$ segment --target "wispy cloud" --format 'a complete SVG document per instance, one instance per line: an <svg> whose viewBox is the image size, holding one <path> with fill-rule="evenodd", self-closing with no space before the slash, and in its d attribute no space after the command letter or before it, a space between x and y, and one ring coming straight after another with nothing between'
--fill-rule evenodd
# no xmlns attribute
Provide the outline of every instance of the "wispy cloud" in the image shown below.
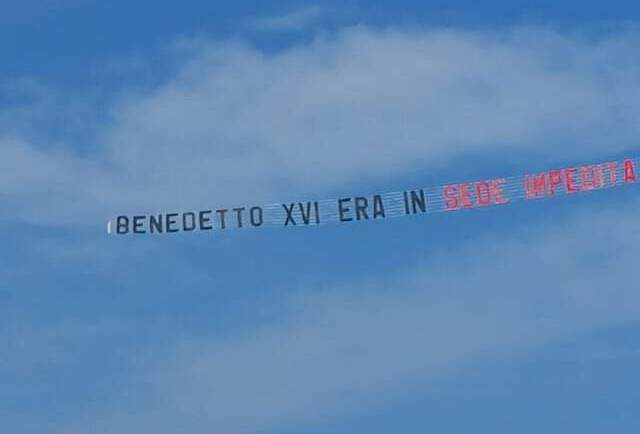
<svg viewBox="0 0 640 434"><path fill-rule="evenodd" d="M202 336L185 337L166 351L158 350L157 359L164 362L148 364L149 373L137 379L150 387L123 402L114 402L110 409L102 406L69 426L65 433L86 432L89 425L94 433L174 432L179 428L194 433L208 433L212 427L228 433L264 432L333 417L343 412L369 407L396 396L410 384L427 384L431 380L454 373L476 363L515 354L520 355L561 339L571 338L601 327L623 324L640 319L640 298L630 274L640 250L640 236L632 229L639 206L638 202L605 212L581 212L551 226L541 227L521 241L486 239L473 240L484 249L469 246L453 248L430 266L407 270L378 284L352 282L328 292L309 291L291 298L289 307L275 323L223 339L208 339ZM606 234L592 231L594 225L610 227Z"/></svg>
<svg viewBox="0 0 640 434"><path fill-rule="evenodd" d="M219 203L272 200L280 196L307 194L380 175L397 176L410 169L440 166L467 154L536 154L548 161L573 157L581 159L635 148L640 128L636 120L640 111L639 61L634 57L640 38L632 31L592 39L562 35L546 29L513 29L500 32L375 30L356 28L275 54L266 54L241 44L201 43L175 78L149 91L132 92L110 107L111 118L93 138L95 152L79 155L73 146L40 150L23 137L1 138L0 155L9 170L0 172L5 194L14 219L53 223L105 219L110 213L209 206L212 197ZM55 206L45 213L32 204L48 204L55 197Z"/></svg>
<svg viewBox="0 0 640 434"><path fill-rule="evenodd" d="M416 35L393 32L351 31L336 40L294 49L280 55L268 56L240 47L215 47L206 51L185 69L185 77L119 113L116 135L140 130L154 136L155 143L199 140L198 149L223 150L225 161L231 164L240 154L248 172L261 172L260 166L280 167L279 174L291 182L298 176L320 173L323 181L312 175L306 182L324 182L329 178L339 182L383 169L399 171L419 161L435 161L489 148L547 152L545 141L556 144L578 140L591 149L614 133L616 142L632 142L636 129L631 121L638 108L626 92L610 86L612 76L625 75L621 70L601 71L601 56L626 58L616 52L615 41L602 41L600 45L566 39L550 32L511 35L511 39L454 32L436 32ZM168 127L156 133L150 124L158 120ZM632 84L616 80L617 85L632 92ZM209 123L205 125L200 116L186 113L208 113ZM201 143L199 137L211 137L212 144ZM570 153L573 147L559 148L556 152ZM136 132L136 144L146 139ZM537 40L546 40L543 47Z"/></svg>
<svg viewBox="0 0 640 434"><path fill-rule="evenodd" d="M317 22L324 14L324 9L317 5L311 5L298 9L294 10L282 15L267 17L256 18L250 22L250 27L256 30L265 31L294 31L301 30Z"/></svg>

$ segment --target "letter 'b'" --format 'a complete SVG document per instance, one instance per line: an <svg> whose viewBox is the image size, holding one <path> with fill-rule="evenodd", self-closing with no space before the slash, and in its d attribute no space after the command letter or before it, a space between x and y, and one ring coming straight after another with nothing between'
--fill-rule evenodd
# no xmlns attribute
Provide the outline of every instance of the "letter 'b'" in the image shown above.
<svg viewBox="0 0 640 434"><path fill-rule="evenodd" d="M129 231L129 219L125 216L118 216L116 220L116 230L118 234L127 234Z"/></svg>

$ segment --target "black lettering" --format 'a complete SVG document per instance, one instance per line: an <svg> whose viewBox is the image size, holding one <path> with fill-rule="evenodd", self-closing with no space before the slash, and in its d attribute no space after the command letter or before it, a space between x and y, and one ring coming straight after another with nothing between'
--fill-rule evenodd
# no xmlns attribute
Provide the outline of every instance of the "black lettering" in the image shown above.
<svg viewBox="0 0 640 434"><path fill-rule="evenodd" d="M380 217L384 218L385 216L385 212L383 203L382 198L380 195L375 195L374 197L373 212L373 218L376 219Z"/></svg>
<svg viewBox="0 0 640 434"><path fill-rule="evenodd" d="M366 198L364 197L356 197L355 200L355 204L356 216L357 220L361 220L361 216L365 219L369 218L366 210L368 206L368 202Z"/></svg>
<svg viewBox="0 0 640 434"><path fill-rule="evenodd" d="M177 220L178 214L176 213L170 213L165 215L165 222L166 231L169 232L178 232L178 228L174 226L177 225Z"/></svg>
<svg viewBox="0 0 640 434"><path fill-rule="evenodd" d="M424 194L424 190L420 189L418 194L416 191L411 191L411 201L413 212L415 215L417 212L417 208L420 208L421 212L426 212L426 202Z"/></svg>
<svg viewBox="0 0 640 434"><path fill-rule="evenodd" d="M129 231L129 221L128 217L124 216L118 216L116 220L116 232L119 234L127 234Z"/></svg>
<svg viewBox="0 0 640 434"><path fill-rule="evenodd" d="M239 228L242 228L243 226L242 215L242 211L244 211L246 209L243 207L239 208L233 208L233 211L236 212L237 216L237 224Z"/></svg>
<svg viewBox="0 0 640 434"><path fill-rule="evenodd" d="M282 205L285 210L287 214L284 226L287 226L290 221L292 225L296 225L295 219L293 217L293 211L295 204L293 203L288 206L286 204L282 204Z"/></svg>
<svg viewBox="0 0 640 434"><path fill-rule="evenodd" d="M257 226L261 226L263 223L263 212L262 208L258 207L252 207L250 210L250 219L252 226L257 227Z"/></svg>
<svg viewBox="0 0 640 434"><path fill-rule="evenodd" d="M306 213L302 203L298 203L300 211L301 216L303 221L303 224L308 225L310 221L311 209L311 204L310 202L306 202Z"/></svg>
<svg viewBox="0 0 640 434"><path fill-rule="evenodd" d="M319 205L317 201L315 203L314 201L315 217L315 222L316 224L320 224L320 220Z"/></svg>
<svg viewBox="0 0 640 434"><path fill-rule="evenodd" d="M144 221L145 217L143 216L134 216L133 219L133 232L137 234L142 234L146 233L144 229Z"/></svg>
<svg viewBox="0 0 640 434"><path fill-rule="evenodd" d="M195 213L191 212L188 212L183 214L182 218L183 222L183 230L186 231L194 231L196 228L196 218Z"/></svg>
<svg viewBox="0 0 640 434"><path fill-rule="evenodd" d="M349 198L344 198L338 200L339 215L340 221L345 222L351 221L354 219L351 217L346 217L345 214L349 212L350 212L350 208L347 206L345 206L345 203L349 202L352 200Z"/></svg>
<svg viewBox="0 0 640 434"><path fill-rule="evenodd" d="M199 214L199 226L200 230L210 230L213 228L211 224L209 224L211 220L210 216L212 212L211 210L207 210L205 211L200 211Z"/></svg>
<svg viewBox="0 0 640 434"><path fill-rule="evenodd" d="M220 224L221 222L221 228L224 229L226 228L225 217L225 213L229 210L225 209L220 209L215 212L219 214Z"/></svg>
<svg viewBox="0 0 640 434"><path fill-rule="evenodd" d="M150 233L162 233L163 231L162 216L161 214L157 216L157 217L153 215L149 216L150 222Z"/></svg>

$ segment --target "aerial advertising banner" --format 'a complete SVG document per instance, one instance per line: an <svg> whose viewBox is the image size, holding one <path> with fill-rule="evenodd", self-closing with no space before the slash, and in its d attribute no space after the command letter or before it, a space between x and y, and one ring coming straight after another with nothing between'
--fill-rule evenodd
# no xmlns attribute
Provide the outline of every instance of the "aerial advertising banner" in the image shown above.
<svg viewBox="0 0 640 434"><path fill-rule="evenodd" d="M153 214L121 215L107 223L108 234L167 234L179 232L214 232L249 228L310 226L334 223L343 224L441 212L446 212L503 205L522 200L537 200L590 192L630 184L636 184L639 159L630 158L622 160L550 170L540 173L411 189L403 191L356 196L346 196L334 199L317 200L277 203L265 205L247 205L230 208L210 208L198 210L157 212Z"/></svg>

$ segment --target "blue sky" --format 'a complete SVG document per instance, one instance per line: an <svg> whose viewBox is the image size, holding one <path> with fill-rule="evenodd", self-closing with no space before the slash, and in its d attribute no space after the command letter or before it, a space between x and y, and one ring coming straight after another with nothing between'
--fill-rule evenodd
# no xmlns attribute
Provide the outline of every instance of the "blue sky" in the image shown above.
<svg viewBox="0 0 640 434"><path fill-rule="evenodd" d="M640 423L637 413L640 310L635 262L640 253L636 217L640 207L635 186L577 197L450 214L350 225L151 237L108 237L104 225L114 214L268 203L300 198L323 198L500 176L638 155L640 6L630 2L336 2L317 3L285 2L100 2L93 0L26 1L0 5L0 175L3 239L0 256L0 426L12 433L465 433L478 429L498 433L637 433Z"/></svg>

